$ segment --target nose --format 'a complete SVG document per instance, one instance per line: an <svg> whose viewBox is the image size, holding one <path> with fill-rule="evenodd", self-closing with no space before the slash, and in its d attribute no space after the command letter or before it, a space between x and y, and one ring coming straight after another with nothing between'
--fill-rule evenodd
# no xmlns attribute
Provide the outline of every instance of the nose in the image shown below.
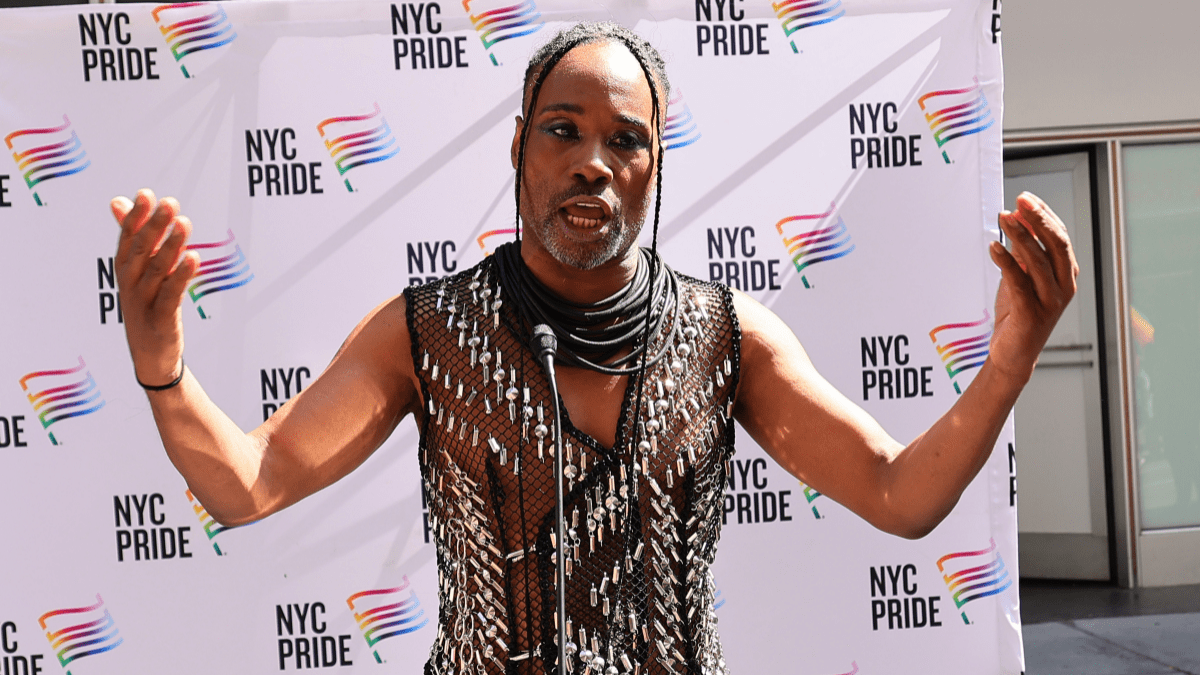
<svg viewBox="0 0 1200 675"><path fill-rule="evenodd" d="M572 168L572 173L575 178L590 185L606 185L612 182L614 176L607 150L603 142L598 139L594 142L584 143L580 146Z"/></svg>

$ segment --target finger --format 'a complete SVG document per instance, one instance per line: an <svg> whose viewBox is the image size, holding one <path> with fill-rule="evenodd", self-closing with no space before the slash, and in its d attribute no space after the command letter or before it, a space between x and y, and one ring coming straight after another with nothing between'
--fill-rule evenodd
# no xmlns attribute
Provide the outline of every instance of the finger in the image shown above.
<svg viewBox="0 0 1200 675"><path fill-rule="evenodd" d="M117 222L118 226L120 226L129 213L134 208L134 203L124 196L118 196L111 199L110 206L114 217Z"/></svg>
<svg viewBox="0 0 1200 675"><path fill-rule="evenodd" d="M989 252L993 261L1001 270L1002 278L1020 289L1032 290L1032 282L1029 276L1022 268L1013 255L998 242L992 242L989 246Z"/></svg>
<svg viewBox="0 0 1200 675"><path fill-rule="evenodd" d="M160 284L172 269L176 267L180 255L192 231L192 224L186 216L177 216L173 221L171 231L157 252L152 256L146 272L145 279L151 293L157 293L155 286Z"/></svg>
<svg viewBox="0 0 1200 675"><path fill-rule="evenodd" d="M171 197L166 197L160 200L146 224L140 228L134 236L131 244L128 263L130 275L134 283L139 283L148 267L152 255L159 246L168 227L179 213L179 203Z"/></svg>
<svg viewBox="0 0 1200 675"><path fill-rule="evenodd" d="M1031 278L1036 295L1044 302L1053 301L1060 297L1060 291L1050 259L1023 222L1018 219L1014 213L1000 216L999 221L1002 229L1014 241L1011 254Z"/></svg>
<svg viewBox="0 0 1200 675"><path fill-rule="evenodd" d="M1050 257L1057 281L1060 287L1073 293L1075 286L1075 278L1078 273L1078 264L1065 226L1061 220L1041 199L1026 191L1017 198L1018 214L1044 246Z"/></svg>
<svg viewBox="0 0 1200 675"><path fill-rule="evenodd" d="M140 189L131 203L126 197L118 197L113 199L110 206L119 223L121 228L115 262L119 268L129 255L135 234L144 224L149 217L155 205L155 195L150 189ZM129 209L124 208L126 203L130 204Z"/></svg>
<svg viewBox="0 0 1200 675"><path fill-rule="evenodd" d="M172 311L179 306L186 288L198 269L200 262L200 255L194 251L186 251L170 274L166 277L158 291L155 302L156 308L165 311Z"/></svg>

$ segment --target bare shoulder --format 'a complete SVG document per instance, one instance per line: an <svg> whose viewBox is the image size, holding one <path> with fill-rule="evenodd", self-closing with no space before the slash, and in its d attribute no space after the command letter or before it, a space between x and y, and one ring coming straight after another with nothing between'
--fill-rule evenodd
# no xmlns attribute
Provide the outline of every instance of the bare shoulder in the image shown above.
<svg viewBox="0 0 1200 675"><path fill-rule="evenodd" d="M412 360L412 341L407 320L407 300L404 294L398 294L375 306L355 327L331 361L328 372L355 379L362 385L372 388L402 415L415 411L419 406L419 386Z"/></svg>
<svg viewBox="0 0 1200 675"><path fill-rule="evenodd" d="M791 328L774 312L740 290L731 288L734 308L737 314L742 336L741 354L742 362L742 381L752 381L768 374L771 378L784 377L811 369L811 362ZM744 390L739 382L739 394Z"/></svg>
<svg viewBox="0 0 1200 675"><path fill-rule="evenodd" d="M836 425L860 425L864 414L831 385L817 370L792 329L775 313L744 293L734 290L734 303L742 329L742 365L734 415L760 444L773 454L781 450L782 438L767 439L785 428L795 431L802 428L827 437ZM789 443L798 443L794 437Z"/></svg>

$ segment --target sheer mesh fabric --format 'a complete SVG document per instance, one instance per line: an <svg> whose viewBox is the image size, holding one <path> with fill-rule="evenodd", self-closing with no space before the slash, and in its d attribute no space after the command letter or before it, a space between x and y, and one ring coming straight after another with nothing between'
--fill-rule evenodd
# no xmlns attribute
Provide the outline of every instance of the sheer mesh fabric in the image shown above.
<svg viewBox="0 0 1200 675"><path fill-rule="evenodd" d="M666 309L683 322L671 353L649 371L636 415L637 377L629 377L613 449L608 449L573 427L564 408L567 544L567 656L570 672L605 674L727 673L717 634L711 565L720 531L723 496L734 439L731 411L738 375L740 333L728 289L681 276L680 306ZM440 674L539 675L554 672L558 653L554 543L554 416L547 377L519 336L510 304L489 260L451 278L405 291L414 363L421 381L424 403L419 458L436 547L439 578L439 627L425 672ZM665 337L651 344L655 354Z"/></svg>

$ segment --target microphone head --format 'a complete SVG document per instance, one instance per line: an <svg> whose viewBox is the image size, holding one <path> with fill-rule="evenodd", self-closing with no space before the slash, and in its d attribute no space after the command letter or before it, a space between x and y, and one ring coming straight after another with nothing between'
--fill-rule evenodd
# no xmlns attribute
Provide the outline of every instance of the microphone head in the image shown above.
<svg viewBox="0 0 1200 675"><path fill-rule="evenodd" d="M553 356L557 350L557 339L552 329L547 324L539 324L533 328L531 343L531 348L535 354L540 360L548 356Z"/></svg>

